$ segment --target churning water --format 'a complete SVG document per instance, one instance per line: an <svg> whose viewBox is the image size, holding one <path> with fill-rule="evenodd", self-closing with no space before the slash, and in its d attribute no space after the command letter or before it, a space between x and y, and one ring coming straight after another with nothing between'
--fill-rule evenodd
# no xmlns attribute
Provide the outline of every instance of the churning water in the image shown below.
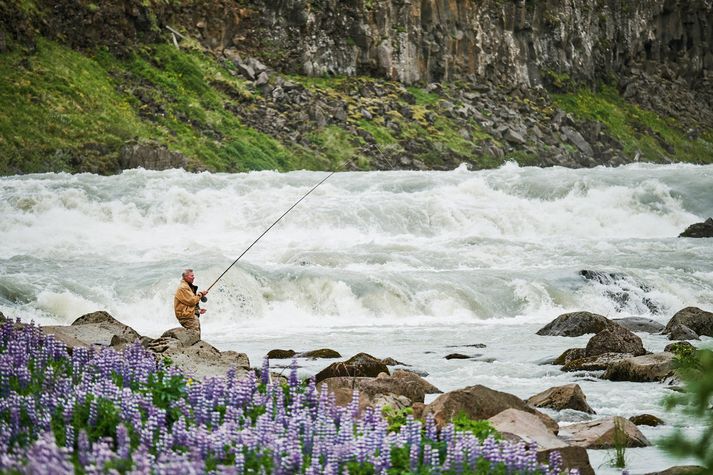
<svg viewBox="0 0 713 475"><path fill-rule="evenodd" d="M639 164L587 170L523 168L510 164L496 170L472 172L463 167L449 172L360 172L335 174L285 217L212 289L202 322L204 338L220 348L247 352L254 366L272 348L312 349L329 346L347 356L363 350L380 357L391 356L430 374L428 379L445 391L478 383L526 397L558 384L578 381L599 416L653 413L672 423L677 419L661 410L660 400L668 391L660 385L604 382L584 375L562 373L555 367L537 363L570 347L584 346L588 338L536 337L536 329L564 312L586 310L611 317L644 316L665 323L679 309L690 305L713 310L713 239L676 238L687 226L713 215L713 166ZM0 178L0 309L5 315L43 324L68 324L84 313L102 309L144 334L155 337L177 324L172 314L172 298L183 268L194 267L199 287L206 288L256 237L326 174L318 172L223 174L133 170L114 176L43 174ZM641 449L630 453L633 474L673 464L655 449ZM667 342L661 335L641 335L648 350L660 351ZM304 362L303 374L314 373L329 362ZM452 352L482 355L470 360L444 360ZM602 452L591 454L599 472L606 473ZM668 429L648 429L645 434L655 439ZM576 413L555 415L565 421L581 419ZM485 349L464 346L484 342Z"/></svg>

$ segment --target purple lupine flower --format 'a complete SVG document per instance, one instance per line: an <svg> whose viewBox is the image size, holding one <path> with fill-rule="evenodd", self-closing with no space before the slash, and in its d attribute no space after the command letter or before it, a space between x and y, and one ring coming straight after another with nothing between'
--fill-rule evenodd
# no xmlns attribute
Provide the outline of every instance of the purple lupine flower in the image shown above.
<svg viewBox="0 0 713 475"><path fill-rule="evenodd" d="M270 377L269 373L270 367L269 363L269 359L266 355L266 357L264 357L260 374L262 384L267 385L270 381Z"/></svg>

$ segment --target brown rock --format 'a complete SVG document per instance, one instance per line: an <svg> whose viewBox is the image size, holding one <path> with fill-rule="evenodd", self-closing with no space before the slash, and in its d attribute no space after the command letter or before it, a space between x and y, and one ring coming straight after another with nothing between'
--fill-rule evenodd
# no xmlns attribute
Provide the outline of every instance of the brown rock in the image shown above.
<svg viewBox="0 0 713 475"><path fill-rule="evenodd" d="M700 339L697 333L695 332L687 326L679 323L677 323L672 325L667 329L668 339L677 341L694 340L698 340Z"/></svg>
<svg viewBox="0 0 713 475"><path fill-rule="evenodd" d="M359 377L334 377L325 379L318 383L318 386L325 386L329 391L333 391L338 388L347 387L351 389L358 389L360 393L366 395L369 400L373 400L377 395L390 394L401 395L406 397L413 402L424 402L425 393L421 385L417 382L387 376L382 378Z"/></svg>
<svg viewBox="0 0 713 475"><path fill-rule="evenodd" d="M703 335L708 336L713 336L713 313L701 309L696 307L687 307L676 313L668 323L663 333L667 334L671 332L672 327L678 324L683 325L689 328L699 336Z"/></svg>
<svg viewBox="0 0 713 475"><path fill-rule="evenodd" d="M640 356L626 359L612 363L601 378L613 381L624 381L643 382L662 381L673 375L674 371L673 362L674 355L671 353L664 352L653 354Z"/></svg>
<svg viewBox="0 0 713 475"><path fill-rule="evenodd" d="M651 446L651 444L632 422L618 416L603 419L564 426L561 429L561 437L571 445L575 445L589 449L607 449L615 447L615 423L620 425L623 432L625 446L630 448Z"/></svg>
<svg viewBox="0 0 713 475"><path fill-rule="evenodd" d="M570 469L578 468L580 474L594 474L585 448L569 445L557 437L536 415L515 409L508 409L488 419L494 428L509 440L521 440L529 445L536 444L538 457L541 462L546 463L551 452L556 451L560 452L563 462L563 468Z"/></svg>
<svg viewBox="0 0 713 475"><path fill-rule="evenodd" d="M292 357L298 354L294 350L272 349L267 354L268 359L287 359Z"/></svg>
<svg viewBox="0 0 713 475"><path fill-rule="evenodd" d="M334 363L329 366L318 373L315 377L316 383L328 378L341 376L352 377L376 377L379 373L384 372L390 374L388 368L378 359L365 353L359 353L346 361Z"/></svg>
<svg viewBox="0 0 713 475"><path fill-rule="evenodd" d="M560 370L568 372L577 371L596 371L605 370L614 362L633 357L635 355L623 353L606 353L601 355L590 357L586 357L572 360L566 363Z"/></svg>
<svg viewBox="0 0 713 475"><path fill-rule="evenodd" d="M341 354L335 350L329 349L323 348L325 349L321 349L313 350L309 351L298 354L299 357L302 357L316 359L321 359L340 358Z"/></svg>
<svg viewBox="0 0 713 475"><path fill-rule="evenodd" d="M633 416L628 419L637 426L642 425L655 427L664 424L663 420L653 415L649 414L640 414L642 415Z"/></svg>
<svg viewBox="0 0 713 475"><path fill-rule="evenodd" d="M611 325L598 333L589 340L586 347L586 354L588 357L601 355L607 353L628 353L637 356L642 355L646 353L641 338L625 328L618 325Z"/></svg>
<svg viewBox="0 0 713 475"><path fill-rule="evenodd" d="M140 335L132 328L120 322L108 313L104 311L99 311L95 312L89 313L78 318L71 324L72 326L95 325L99 328L105 329L129 342L133 342L140 339Z"/></svg>
<svg viewBox="0 0 713 475"><path fill-rule="evenodd" d="M432 413L438 426L442 427L463 411L469 419L487 419L507 409L513 408L537 415L555 434L558 430L558 425L553 419L529 406L522 400L516 396L511 394L494 390L481 385L476 385L444 393L426 406L423 415L425 417Z"/></svg>
<svg viewBox="0 0 713 475"><path fill-rule="evenodd" d="M597 333L613 323L604 316L588 312L583 311L564 314L559 316L544 327L537 331L537 335L546 336L566 336L571 337L580 336L589 333Z"/></svg>
<svg viewBox="0 0 713 475"><path fill-rule="evenodd" d="M584 412L590 414L595 414L595 411L590 407L586 401L586 397L578 384L568 384L558 387L554 387L533 396L529 398L526 402L531 405L537 407L545 407L558 410L567 409L572 409Z"/></svg>
<svg viewBox="0 0 713 475"><path fill-rule="evenodd" d="M200 341L200 337L199 333L182 327L179 327L168 330L161 335L161 338L173 338L178 340L183 347L188 347Z"/></svg>
<svg viewBox="0 0 713 475"><path fill-rule="evenodd" d="M173 365L195 379L202 380L209 377L224 377L230 369L235 369L238 379L247 374L250 366L247 354L230 351L222 352L202 340L188 347L171 346L162 353L171 359Z"/></svg>
<svg viewBox="0 0 713 475"><path fill-rule="evenodd" d="M442 391L427 381L419 375L414 372L402 369L396 369L393 374L393 378L405 380L418 385L422 389L425 394L433 394L442 393Z"/></svg>
<svg viewBox="0 0 713 475"><path fill-rule="evenodd" d="M586 357L586 352L585 348L571 348L566 350L557 358L553 362L553 364L560 365L564 365L572 361Z"/></svg>
<svg viewBox="0 0 713 475"><path fill-rule="evenodd" d="M706 221L699 223L695 223L691 225L684 231L678 237L703 238L708 238L713 237L713 218L709 217Z"/></svg>
<svg viewBox="0 0 713 475"><path fill-rule="evenodd" d="M665 352L674 353L674 354L680 351L685 351L687 350L692 351L696 348L690 343L686 341L676 341L678 342L671 343L666 346L663 351Z"/></svg>

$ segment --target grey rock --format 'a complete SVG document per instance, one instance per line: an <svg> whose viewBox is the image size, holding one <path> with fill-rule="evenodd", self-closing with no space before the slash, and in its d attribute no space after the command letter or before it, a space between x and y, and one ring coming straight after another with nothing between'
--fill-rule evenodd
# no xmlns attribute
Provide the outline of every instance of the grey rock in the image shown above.
<svg viewBox="0 0 713 475"><path fill-rule="evenodd" d="M612 363L607 369L602 377L604 379L615 381L652 382L660 382L673 375L674 371L673 362L674 355L671 353L663 352L649 355L644 355L626 359Z"/></svg>
<svg viewBox="0 0 713 475"><path fill-rule="evenodd" d="M613 323L604 316L588 312L573 312L561 315L541 329L537 331L537 335L546 336L566 336L571 337L580 336L589 333L597 333Z"/></svg>
<svg viewBox="0 0 713 475"><path fill-rule="evenodd" d="M119 165L121 169L143 168L149 170L164 170L176 168L186 168L188 161L184 155L178 152L173 152L169 150L164 146L156 144L127 144L120 149Z"/></svg>
<svg viewBox="0 0 713 475"><path fill-rule="evenodd" d="M510 128L508 128L503 135L503 138L510 143L512 143L521 145L527 143L523 136L518 133Z"/></svg>
<svg viewBox="0 0 713 475"><path fill-rule="evenodd" d="M679 235L679 237L700 238L708 238L713 237L713 218L709 217L707 220L701 223L696 223L691 225Z"/></svg>
<svg viewBox="0 0 713 475"><path fill-rule="evenodd" d="M614 362L633 357L635 355L624 353L607 353L599 355L569 360L560 370L567 372L580 371L598 371L605 370Z"/></svg>
<svg viewBox="0 0 713 475"><path fill-rule="evenodd" d="M701 309L696 307L687 307L676 313L668 323L664 332L664 334L670 333L675 325L683 325L689 328L699 336L713 336L713 313Z"/></svg>
<svg viewBox="0 0 713 475"><path fill-rule="evenodd" d="M676 340L680 341L691 340L698 340L700 339L697 333L695 332L687 326L679 323L675 323L677 324L670 325L667 330L668 338L670 340Z"/></svg>
<svg viewBox="0 0 713 475"><path fill-rule="evenodd" d="M631 421L618 416L608 418L564 426L562 426L560 436L571 445L583 447L590 449L609 449L615 447L615 426L619 425L623 431L625 438L625 446L630 448L639 447L649 447L651 444L648 440Z"/></svg>
<svg viewBox="0 0 713 475"><path fill-rule="evenodd" d="M570 142L576 146L581 152L588 156L592 156L594 152L591 146L584 138L579 132L570 127L566 126L562 126L560 130Z"/></svg>
<svg viewBox="0 0 713 475"><path fill-rule="evenodd" d="M592 337L587 344L586 349L586 355L589 357L601 355L607 353L628 353L637 356L642 355L646 353L641 338L625 328L618 325L611 325Z"/></svg>
<svg viewBox="0 0 713 475"><path fill-rule="evenodd" d="M161 335L161 338L173 338L179 341L181 346L186 347L191 346L196 343L200 340L200 333L181 327L179 327L168 330Z"/></svg>
<svg viewBox="0 0 713 475"><path fill-rule="evenodd" d="M240 379L246 375L250 366L248 357L243 353L239 353L232 351L221 352L202 340L188 347L182 347L174 346L161 353L172 360L172 365L189 375L194 379L201 380L212 377L225 377L230 369L236 370L236 376Z"/></svg>
<svg viewBox="0 0 713 475"><path fill-rule="evenodd" d="M633 332L660 333L665 327L664 325L654 320L642 317L627 317L623 318L613 319L614 322Z"/></svg>

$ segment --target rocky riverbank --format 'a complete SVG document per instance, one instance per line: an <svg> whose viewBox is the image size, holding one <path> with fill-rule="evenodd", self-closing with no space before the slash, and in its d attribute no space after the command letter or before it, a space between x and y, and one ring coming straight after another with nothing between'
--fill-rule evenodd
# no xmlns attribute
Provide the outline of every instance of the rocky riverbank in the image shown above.
<svg viewBox="0 0 713 475"><path fill-rule="evenodd" d="M537 445L540 460L547 460L552 451L560 452L566 466L579 468L580 473L594 473L585 450L614 448L616 438L624 435L628 448L652 445L637 428L637 424L654 425L662 423L657 418L643 414L627 420L620 417L596 418L588 422L561 425L537 408L545 408L552 414L565 409L595 415L598 408L589 406L586 396L577 383L554 387L523 400L513 395L479 385L466 387L444 393L403 363L390 359L380 359L362 353L346 360L328 365L315 376L318 389L332 393L337 405L346 406L353 405L361 413L388 405L395 411L406 411L418 419L430 418L441 428L462 414L473 420L488 419L493 427L510 439ZM676 387L679 383L673 362L676 355L682 355L694 348L687 342L672 343L661 353L648 353L635 332L662 333L674 341L713 335L713 313L690 306L677 312L665 326L640 318L611 320L585 311L561 315L536 333L544 337L570 337L593 334L585 348L572 348L551 363L563 366L562 371L574 371L614 381L658 382ZM198 338L196 334L181 328L169 330L157 339L143 337L105 312L97 312L80 317L71 326L46 326L41 330L64 343L71 352L79 348L112 348L119 351L138 343L153 353L157 359L166 361L197 380L231 374L244 379L254 370L259 378L264 369L251 369L246 355L231 351L221 352ZM273 359L290 358L340 358L334 350L322 349L314 352L296 353L290 350L273 350L268 353ZM428 404L424 402L427 394L441 394ZM358 390L358 400L354 399L354 390ZM272 378L283 378L275 373Z"/></svg>
<svg viewBox="0 0 713 475"><path fill-rule="evenodd" d="M625 9L616 2L544 2L536 8L529 2L491 0L457 7L447 2L244 2L105 2L101 5L37 0L16 5L0 4L0 101L8 116L0 124L0 174L48 171L111 173L138 166L153 169L183 167L191 170L238 171L261 169L451 169L464 162L475 168L491 168L510 160L526 165L579 167L608 166L636 161L709 163L713 158L712 34L713 12L707 4L670 4L664 1L636 2Z"/></svg>

